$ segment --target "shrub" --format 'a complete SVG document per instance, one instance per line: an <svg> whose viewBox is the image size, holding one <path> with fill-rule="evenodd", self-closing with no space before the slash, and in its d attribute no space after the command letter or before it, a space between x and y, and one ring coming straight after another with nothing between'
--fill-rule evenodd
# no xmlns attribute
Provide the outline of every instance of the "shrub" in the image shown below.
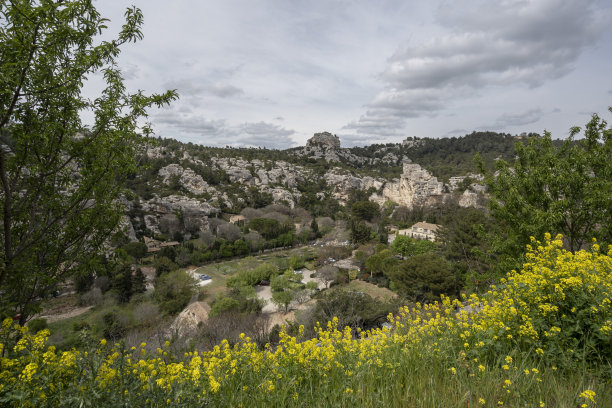
<svg viewBox="0 0 612 408"><path fill-rule="evenodd" d="M471 301L482 303L481 311L475 315L476 324L480 323L486 331L488 347L491 352L495 351L490 337L496 335L506 348L517 346L526 351L533 350L553 361L571 359L612 362L612 356L612 245L606 256L595 242L590 250L583 250L573 253L564 250L561 234L553 241L548 233L545 242L541 243L532 238L532 244L527 246L526 262L520 272L512 271L485 296ZM479 331L476 337L482 337L485 332Z"/></svg>
<svg viewBox="0 0 612 408"><path fill-rule="evenodd" d="M196 284L192 277L188 275L185 271L177 270L156 279L154 297L160 306L161 310L169 314L175 314L180 312L188 303L195 291Z"/></svg>
<svg viewBox="0 0 612 408"><path fill-rule="evenodd" d="M178 269L178 265L173 262L170 258L164 256L160 256L155 259L154 265L156 269L156 276L159 277L174 270Z"/></svg>
<svg viewBox="0 0 612 408"><path fill-rule="evenodd" d="M102 314L100 324L103 337L114 341L119 339L125 335L129 326L129 318L124 314L126 313L116 308L112 308Z"/></svg>
<svg viewBox="0 0 612 408"><path fill-rule="evenodd" d="M152 326L159 321L159 307L155 304L149 301L144 302L139 304L134 308L133 315L134 322L139 326L143 326L148 327Z"/></svg>
<svg viewBox="0 0 612 408"><path fill-rule="evenodd" d="M414 256L403 262L389 272L388 276L390 277L393 287L400 295L404 296L413 301L428 302L439 300L441 295L457 295L458 284L458 280L449 263L444 259L438 256L431 254L423 254Z"/></svg>
<svg viewBox="0 0 612 408"><path fill-rule="evenodd" d="M393 253L400 254L405 257L408 257L427 253L431 252L435 250L436 246L433 242L426 240L417 240L407 236L403 235L397 235L391 247Z"/></svg>
<svg viewBox="0 0 612 408"><path fill-rule="evenodd" d="M36 333L48 327L47 320L43 318L36 318L29 321L27 326L28 326L29 331L33 332L31 333Z"/></svg>
<svg viewBox="0 0 612 408"><path fill-rule="evenodd" d="M90 290L82 295L81 294L80 300L80 304L84 306L98 306L103 303L104 299L102 292L99 287L95 287Z"/></svg>
<svg viewBox="0 0 612 408"><path fill-rule="evenodd" d="M167 343L151 354L145 344L131 350L120 343L113 345L103 341L85 352L74 350L62 352L44 346L49 333L46 329L34 335L7 319L0 327L1 350L0 369L0 401L7 406L72 406L79 400L85 406L163 406L179 400L182 407L223 406L419 406L612 407L609 381L612 333L612 247L607 255L600 253L597 245L573 254L563 250L559 239L534 242L522 271L509 273L503 282L482 296L474 295L464 301L445 299L440 302L404 307L397 316L388 316L391 328L374 328L387 314L386 305L373 304L366 293L330 290L319 295L320 309L303 311L309 321L324 321L339 312L327 325L316 324L312 339L306 339L304 327L292 327L278 331L278 346L257 346L265 342L267 322L263 321L255 332L246 329L258 316L243 320L237 314L220 316L203 325L205 340L219 341L220 335L229 337L206 352L172 353ZM365 332L337 326L342 321L354 327L371 328Z"/></svg>
<svg viewBox="0 0 612 408"><path fill-rule="evenodd" d="M145 243L139 242L129 242L122 247L127 253L129 255L138 260L146 256L147 252L147 247Z"/></svg>

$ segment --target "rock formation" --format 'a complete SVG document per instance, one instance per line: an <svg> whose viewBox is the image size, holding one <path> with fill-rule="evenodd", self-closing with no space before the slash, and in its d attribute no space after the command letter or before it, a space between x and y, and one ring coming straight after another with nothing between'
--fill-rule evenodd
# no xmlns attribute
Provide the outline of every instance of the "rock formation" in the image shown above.
<svg viewBox="0 0 612 408"><path fill-rule="evenodd" d="M169 337L175 336L179 338L194 334L200 325L208 320L208 316L210 311L210 307L207 303L198 301L190 304L175 318L169 329Z"/></svg>
<svg viewBox="0 0 612 408"><path fill-rule="evenodd" d="M375 201L382 205L386 201L392 201L400 205L412 208L417 205L423 205L434 198L441 197L444 192L444 184L419 165L405 158L403 165L403 171L399 179L395 179L385 185L381 195L375 194L371 196L371 200Z"/></svg>
<svg viewBox="0 0 612 408"><path fill-rule="evenodd" d="M336 149L340 148L340 139L336 136L328 132L323 132L319 133L315 133L312 138L308 139L306 146L309 147L314 147L316 146L326 148Z"/></svg>
<svg viewBox="0 0 612 408"><path fill-rule="evenodd" d="M337 169L330 169L324 176L326 183L332 187L332 196L342 204L346 204L351 190L367 190L371 188L380 189L384 183L384 179L377 179L368 176L362 177L357 177L347 174L342 173Z"/></svg>

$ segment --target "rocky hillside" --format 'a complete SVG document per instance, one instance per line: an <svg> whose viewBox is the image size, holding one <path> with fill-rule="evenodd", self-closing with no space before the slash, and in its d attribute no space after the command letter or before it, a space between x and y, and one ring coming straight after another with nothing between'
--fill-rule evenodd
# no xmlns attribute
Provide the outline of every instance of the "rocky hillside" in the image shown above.
<svg viewBox="0 0 612 408"><path fill-rule="evenodd" d="M360 148L342 148L339 138L327 132L314 134L304 147L285 150L212 148L161 138L155 147L150 147L141 158L147 169L129 180L130 193L124 197L129 216L126 222L131 240L156 234L193 233L210 229L209 219L219 217L223 214L237 214L246 208L259 208L272 204L282 204L290 208L303 207L315 214L333 216L333 209L346 204L357 194L381 205L390 201L408 208L431 205L455 199L463 206L482 206L483 187L477 184L479 177L474 174L473 156L478 151L489 165L498 157L507 157L514 153L510 146L516 139L508 135L488 134L474 134L452 139L408 139L400 144L376 145ZM446 167L454 165L456 171L451 177L439 178L433 174L443 175L448 173ZM440 161L439 157L446 157L450 163Z"/></svg>

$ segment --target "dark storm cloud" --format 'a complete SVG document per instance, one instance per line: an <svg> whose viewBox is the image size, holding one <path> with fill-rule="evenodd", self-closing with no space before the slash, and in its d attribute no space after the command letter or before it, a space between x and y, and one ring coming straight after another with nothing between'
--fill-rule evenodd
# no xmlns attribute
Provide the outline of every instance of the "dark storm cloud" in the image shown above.
<svg viewBox="0 0 612 408"><path fill-rule="evenodd" d="M514 0L499 2L480 0L469 2L446 2L438 10L437 21L451 33L418 44L401 47L389 58L387 67L380 76L386 86L369 105L370 111L352 126L359 133L372 132L385 135L384 123L371 116L382 113L384 117L410 118L434 115L459 99L476 97L484 90L497 88L502 92L505 87L520 87L535 88L569 73L580 54L596 40L607 27L595 8L596 0ZM495 123L501 127L535 123L542 112L530 111L519 115L502 115ZM395 132L398 125L395 120L389 127ZM381 127L372 126L372 123L381 123Z"/></svg>

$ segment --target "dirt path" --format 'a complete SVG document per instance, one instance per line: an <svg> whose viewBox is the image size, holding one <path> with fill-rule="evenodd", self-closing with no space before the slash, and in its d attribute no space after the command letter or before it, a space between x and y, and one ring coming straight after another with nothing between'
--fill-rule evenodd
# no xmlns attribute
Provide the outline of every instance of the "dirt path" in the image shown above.
<svg viewBox="0 0 612 408"><path fill-rule="evenodd" d="M47 323L49 323L69 318L77 316L86 312L94 306L86 306L84 307L80 307L76 308L64 313L49 315L40 315L35 318L42 318L47 320Z"/></svg>

